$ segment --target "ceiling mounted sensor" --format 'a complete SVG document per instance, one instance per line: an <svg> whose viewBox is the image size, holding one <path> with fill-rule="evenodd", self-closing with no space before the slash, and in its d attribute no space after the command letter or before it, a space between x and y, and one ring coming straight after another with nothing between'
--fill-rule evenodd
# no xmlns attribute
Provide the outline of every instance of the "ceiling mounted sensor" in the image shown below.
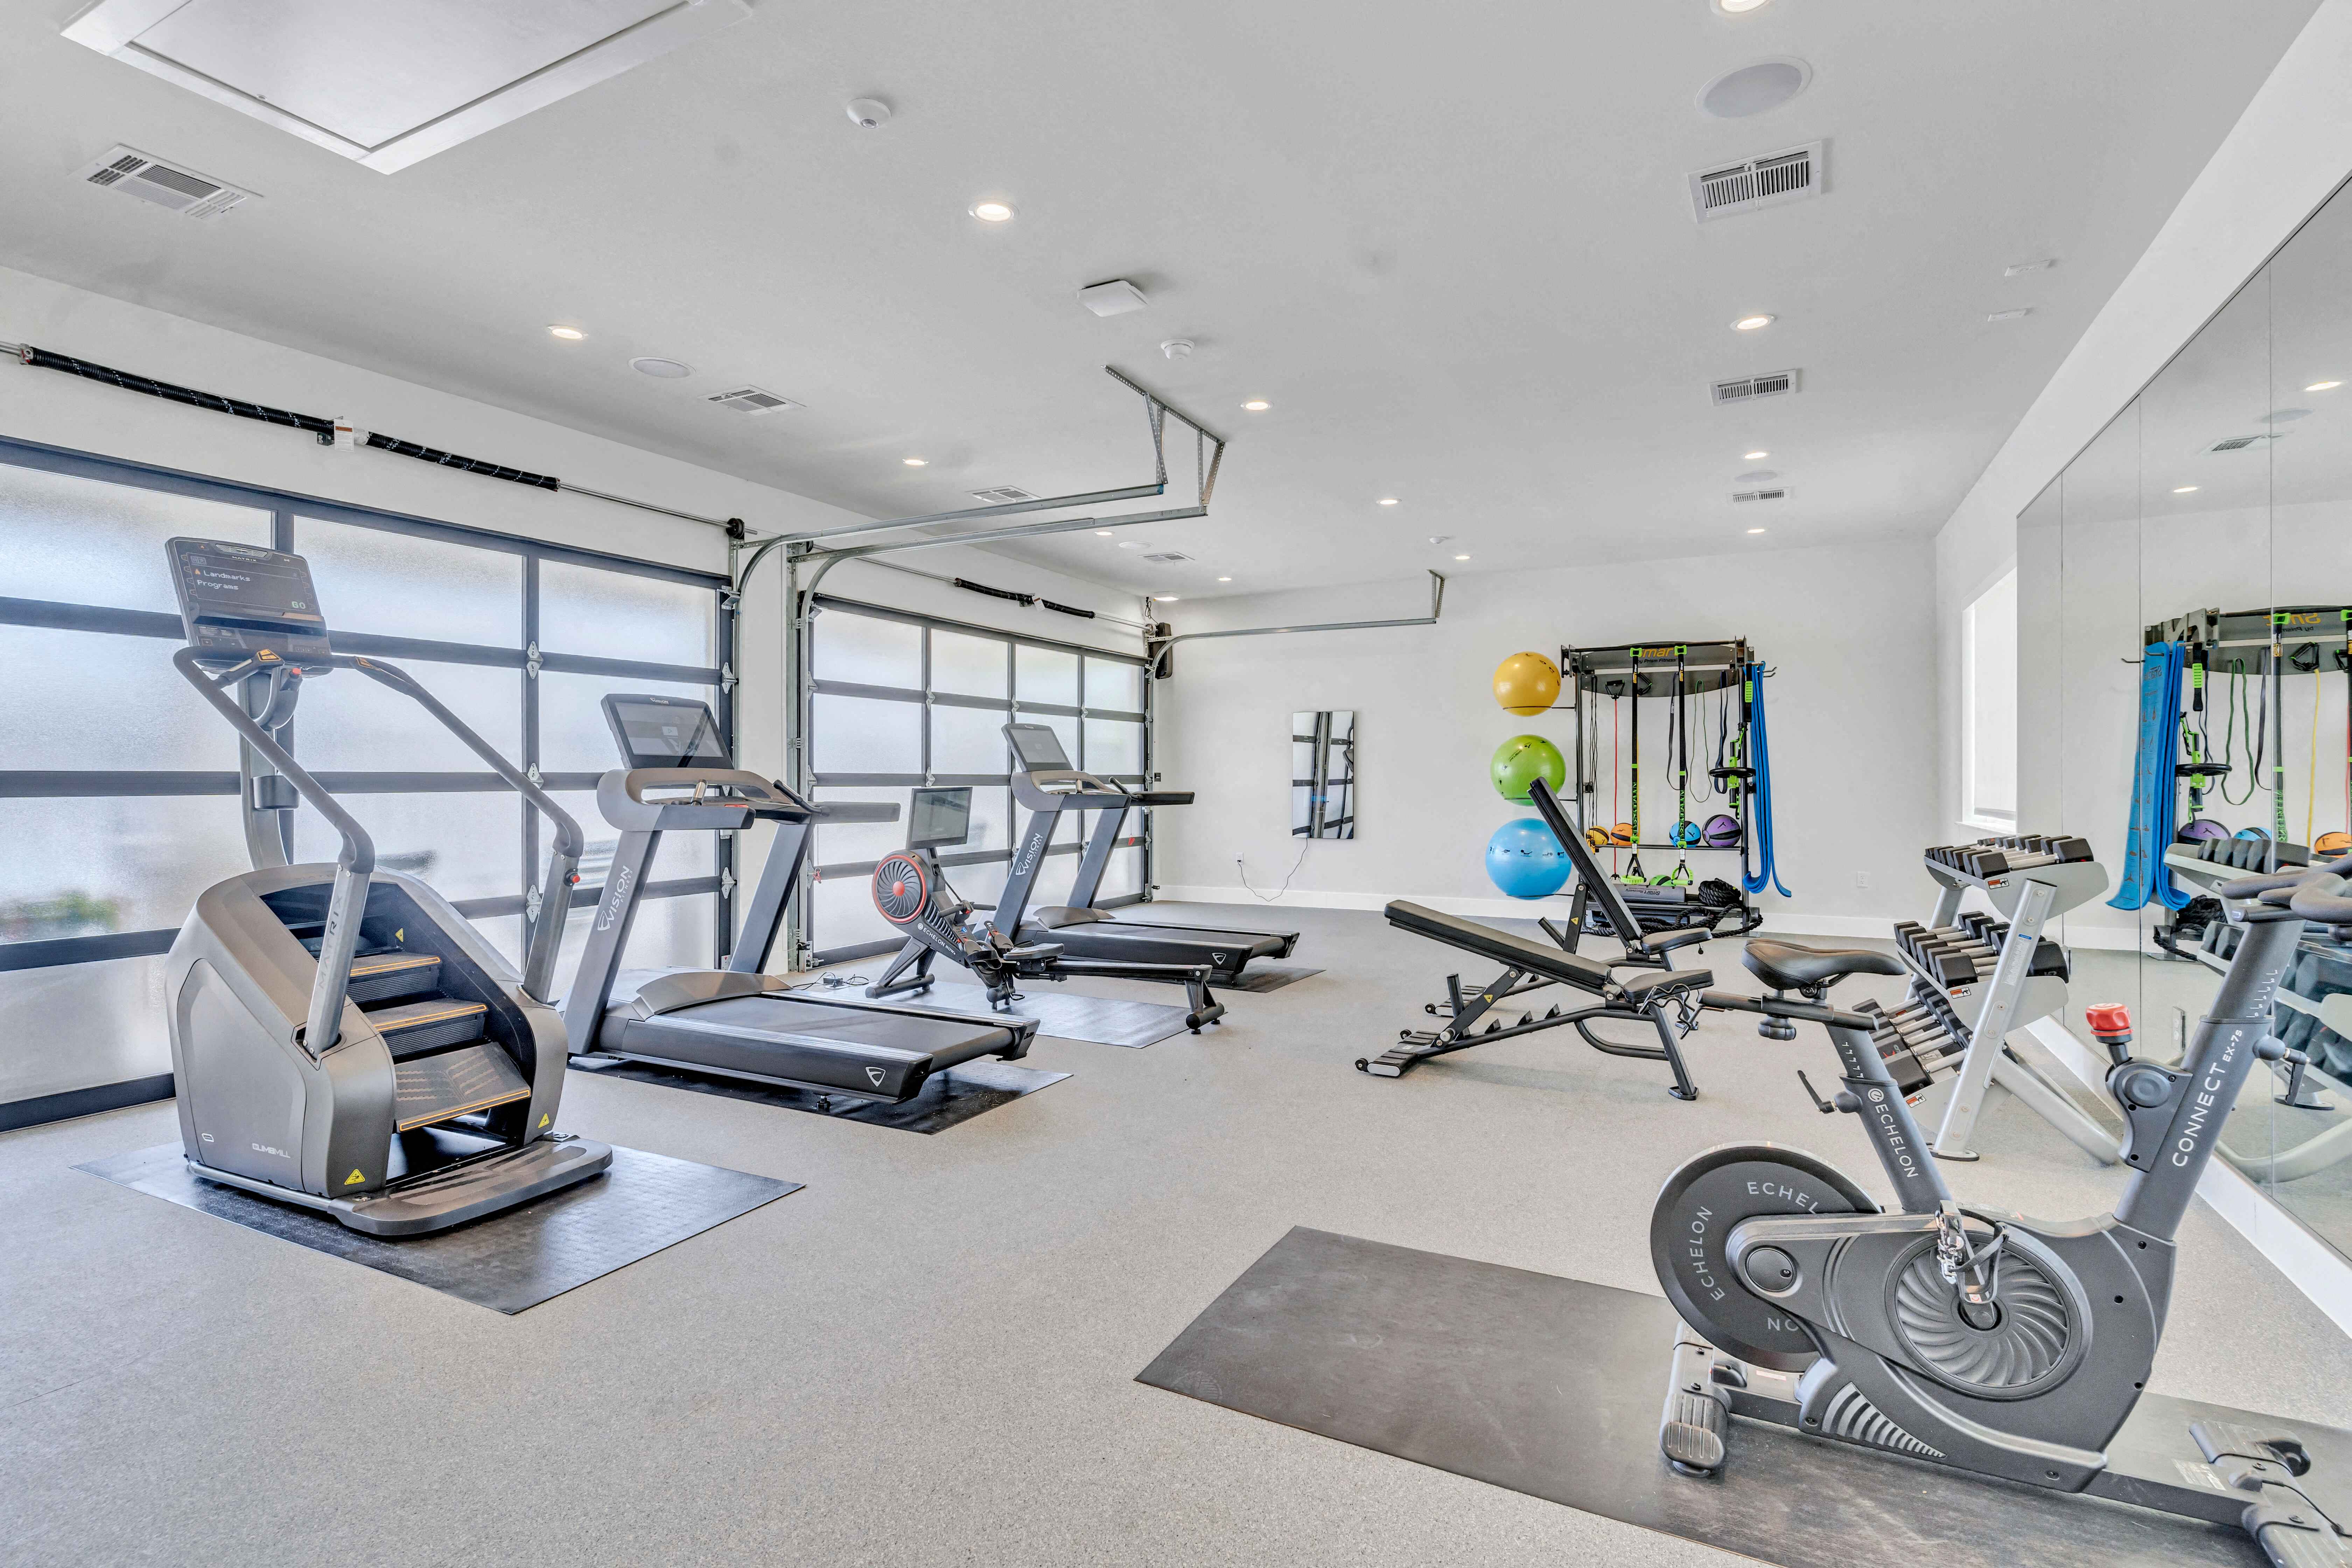
<svg viewBox="0 0 2352 1568"><path fill-rule="evenodd" d="M1692 174L1688 178L1695 216L1701 222L1730 214L1784 205L1818 195L1827 186L1826 142L1819 142Z"/></svg>
<svg viewBox="0 0 2352 1568"><path fill-rule="evenodd" d="M868 130L877 129L887 123L892 116L891 107L886 101L871 98L861 98L850 101L845 108L848 117L859 128Z"/></svg>
<svg viewBox="0 0 2352 1568"><path fill-rule="evenodd" d="M749 17L745 0L579 0L564 5L495 5L474 0L404 0L398 5L317 5L297 0L96 0L64 26L64 37L383 173L398 171Z"/></svg>
<svg viewBox="0 0 2352 1568"><path fill-rule="evenodd" d="M743 385L723 393L706 396L706 402L746 415L762 415L781 409L789 410L803 406L794 401L753 385Z"/></svg>
<svg viewBox="0 0 2352 1568"><path fill-rule="evenodd" d="M1711 390L1712 402L1718 405L1751 401L1758 398L1794 394L1800 387L1801 372L1793 370L1761 374L1713 384Z"/></svg>
<svg viewBox="0 0 2352 1568"><path fill-rule="evenodd" d="M77 172L76 178L85 183L121 192L193 219L213 219L248 200L261 199L255 194L209 178L121 144Z"/></svg>
<svg viewBox="0 0 2352 1568"><path fill-rule="evenodd" d="M1113 279L1081 288L1077 300L1097 317L1110 317L1142 310L1148 303L1148 298L1135 284L1124 279Z"/></svg>
<svg viewBox="0 0 2352 1568"><path fill-rule="evenodd" d="M974 490L968 492L973 500L991 505L1024 502L1037 499L1034 494L1020 488L1007 486Z"/></svg>
<svg viewBox="0 0 2352 1568"><path fill-rule="evenodd" d="M1721 119L1744 119L1779 108L1802 92L1811 81L1812 68L1801 59L1784 58L1762 61L1729 71L1709 82L1697 96L1697 107L1711 117Z"/></svg>
<svg viewBox="0 0 2352 1568"><path fill-rule="evenodd" d="M646 375L660 379L679 379L690 376L693 373L691 367L680 362L666 358L646 356L632 359L630 363L632 368Z"/></svg>
<svg viewBox="0 0 2352 1568"><path fill-rule="evenodd" d="M1730 498L1733 502L1739 503L1782 500L1788 498L1790 491L1783 486L1733 492Z"/></svg>
<svg viewBox="0 0 2352 1568"><path fill-rule="evenodd" d="M1191 356L1197 346L1192 339L1176 338L1161 342L1160 347L1165 357L1171 361Z"/></svg>

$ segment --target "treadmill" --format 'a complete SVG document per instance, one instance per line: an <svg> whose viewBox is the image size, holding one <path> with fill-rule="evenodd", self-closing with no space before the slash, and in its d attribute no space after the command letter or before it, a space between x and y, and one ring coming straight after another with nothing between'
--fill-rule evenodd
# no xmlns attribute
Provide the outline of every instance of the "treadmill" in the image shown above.
<svg viewBox="0 0 2352 1568"><path fill-rule="evenodd" d="M1193 792L1132 791L1072 766L1055 731L1046 724L1013 722L1003 727L1018 763L1010 776L1014 795L1032 814L998 903L998 924L1018 942L1058 943L1068 956L1153 963L1208 965L1216 983L1234 984L1250 961L1285 959L1293 952L1299 933L1182 925L1116 917L1093 904L1128 812L1130 807L1190 805ZM1068 905L1028 910L1028 900L1061 812L1100 812L1082 856Z"/></svg>
<svg viewBox="0 0 2352 1568"><path fill-rule="evenodd" d="M598 785L599 809L621 835L563 1015L574 1065L593 1071L632 1060L814 1091L823 1104L835 1098L895 1104L916 1096L933 1074L986 1055L1014 1060L1028 1053L1037 1022L1014 1016L981 1016L792 987L764 972L818 823L895 821L899 807L888 803L814 803L779 784L733 767L709 707L696 699L614 693L601 704L628 766L604 773ZM775 823L774 841L743 915L734 951L723 969L617 970L662 835L672 831L740 832L762 820Z"/></svg>

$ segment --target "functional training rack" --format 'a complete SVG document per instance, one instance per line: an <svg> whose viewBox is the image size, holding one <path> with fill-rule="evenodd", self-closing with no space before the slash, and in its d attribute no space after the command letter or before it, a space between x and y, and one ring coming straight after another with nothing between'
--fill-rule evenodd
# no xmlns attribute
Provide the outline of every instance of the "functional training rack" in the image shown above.
<svg viewBox="0 0 2352 1568"><path fill-rule="evenodd" d="M2071 1098L2035 1072L2007 1043L2011 1033L2062 1010L2071 965L2062 946L2042 935L2050 921L2102 895L2109 877L2082 838L2019 835L1927 850L1924 866L1940 890L1928 923L1901 922L1895 935L1912 980L1904 1004L1892 1011L1865 1004L1880 1020L1876 1042L1906 1095L1947 1071L1957 1079L1931 1150L1944 1160L1975 1160L1969 1144L1988 1083L1997 1080L2084 1150L2108 1163L2119 1158L2120 1140ZM1998 914L1959 914L1964 896L1971 888L1983 893Z"/></svg>
<svg viewBox="0 0 2352 1568"><path fill-rule="evenodd" d="M1751 705L1745 689L1745 668L1759 660L1744 637L1727 641L1662 642L1593 647L1561 647L1559 666L1575 716L1575 808L1580 821L1600 822L1601 728L1588 713L1589 700L1633 699L1626 747L1630 759L1632 844L1612 847L1741 853L1748 838L1754 772L1749 764ZM1728 813L1741 823L1740 837L1729 845L1683 844L1641 840L1641 699L1686 700L1714 692L1738 693L1732 742L1721 766L1707 769L1711 784L1728 797ZM1680 771L1686 784L1686 757Z"/></svg>

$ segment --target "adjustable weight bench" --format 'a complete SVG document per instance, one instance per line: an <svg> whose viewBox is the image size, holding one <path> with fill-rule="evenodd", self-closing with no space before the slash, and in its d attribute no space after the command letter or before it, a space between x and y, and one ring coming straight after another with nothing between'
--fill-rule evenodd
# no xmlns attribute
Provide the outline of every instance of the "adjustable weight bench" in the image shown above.
<svg viewBox="0 0 2352 1568"><path fill-rule="evenodd" d="M1500 963L1504 972L1474 995L1465 997L1457 975L1448 977L1448 1003L1428 1005L1429 1013L1449 1010L1448 1024L1434 1031L1401 1031L1398 1044L1376 1058L1357 1059L1357 1068L1373 1076L1397 1078L1430 1058L1551 1027L1573 1025L1588 1045L1607 1054L1666 1062L1675 1079L1669 1093L1686 1101L1697 1094L1680 1055L1677 1039L1696 1019L1697 998L1713 983L1710 972L1662 970L1619 977L1609 963L1400 900L1386 906L1386 918L1399 928ZM1539 1018L1530 1014L1507 1026L1496 1019L1482 1032L1475 1029L1476 1022L1506 999L1556 984L1596 998L1594 1005L1565 1012L1557 1005ZM1609 1041L1591 1033L1591 1023L1612 1018L1652 1024L1661 1043L1655 1047Z"/></svg>

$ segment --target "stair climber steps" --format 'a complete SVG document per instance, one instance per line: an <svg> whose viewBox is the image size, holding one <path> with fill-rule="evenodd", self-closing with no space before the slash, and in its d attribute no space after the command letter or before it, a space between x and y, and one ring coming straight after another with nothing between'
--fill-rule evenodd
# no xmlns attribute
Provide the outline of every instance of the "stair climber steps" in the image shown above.
<svg viewBox="0 0 2352 1568"><path fill-rule="evenodd" d="M383 1037L396 1062L483 1039L488 1009L483 1004L463 1001L436 994L429 997L367 1010L370 1021Z"/></svg>
<svg viewBox="0 0 2352 1568"><path fill-rule="evenodd" d="M396 1065L395 1129L404 1132L530 1097L531 1088L509 1057L496 1043L485 1042L400 1061Z"/></svg>
<svg viewBox="0 0 2352 1568"><path fill-rule="evenodd" d="M350 973L347 995L361 1005L439 994L438 981L442 960L436 955L394 949L356 957Z"/></svg>

